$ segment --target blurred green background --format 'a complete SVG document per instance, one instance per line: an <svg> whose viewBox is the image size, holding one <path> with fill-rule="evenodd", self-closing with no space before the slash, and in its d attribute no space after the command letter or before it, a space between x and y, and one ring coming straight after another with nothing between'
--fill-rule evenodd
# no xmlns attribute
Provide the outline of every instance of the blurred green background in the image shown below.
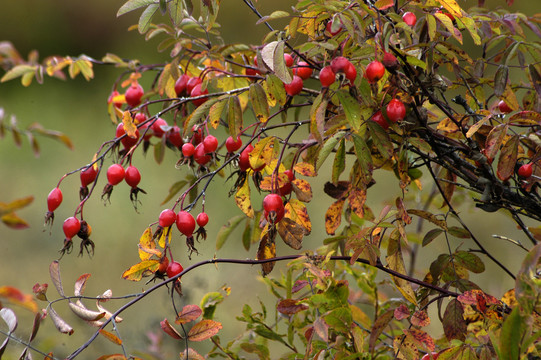
<svg viewBox="0 0 541 360"><path fill-rule="evenodd" d="M106 101L119 70L114 68L97 66L94 81L87 82L82 79L63 81L47 78L42 86L34 82L29 88L23 88L18 80L0 84L0 105L8 116L15 115L21 129L37 121L46 128L60 130L70 137L75 147L74 152L50 139L40 138L41 156L35 158L27 141L18 149L9 135L0 141L0 201L6 202L29 195L35 196L35 202L28 208L17 213L32 225L27 231L13 231L0 224L0 248L1 260L0 285L12 285L29 294L34 283L50 283L47 266L57 257L63 238L61 226L63 219L71 215L78 202L79 176L72 176L63 181L64 202L57 212L51 235L43 225L47 194L55 186L62 175L88 163L100 145L114 136L115 127L107 116ZM32 49L39 50L40 56L85 54L98 59L110 51L124 58L136 58L144 62L162 62L168 60L168 54L155 52L157 41L146 42L136 31L127 32L127 28L138 20L139 11L116 19L116 12L123 2L114 0L74 1L63 0L53 1L19 0L3 4L0 14L0 40L10 40L25 58ZM168 152L162 165L155 164L151 152L146 156L136 155L134 159L143 176L140 186L149 193L140 197L142 203L137 214L129 200L128 186L118 186L112 194L111 203L105 206L98 195L105 182L101 177L95 196L85 205L85 218L93 227L92 239L97 243L94 258L76 256L77 249L60 262L66 292L70 294L74 282L81 274L91 273L86 292L87 296L95 296L111 288L114 296L135 293L145 288L144 284L125 281L119 278L123 271L138 261L137 242L145 227L156 220L170 185L182 177L188 169L176 170L174 165L179 155ZM257 310L259 297L272 306L274 299L259 279L259 268L236 265L220 265L218 269L212 266L201 267L183 279L184 297L181 304L198 303L205 292L218 290L223 285L232 286L232 292L218 311L217 319L224 324L225 340L229 340L244 327L234 320L245 302ZM256 247L246 253L240 241L240 231L235 232L221 251L215 252L215 237L221 225L231 217L240 213L226 192L233 184L217 177L207 193L206 211L210 217L207 241L197 246L201 254L188 261L180 236L176 235L173 243L177 258L186 266L213 257L255 258ZM159 322L165 318L174 319L169 296L165 291L159 291L124 313L125 321L118 326L128 350L144 349L147 345L146 331L159 331ZM524 254L508 243L490 238L493 233L524 240L516 230L513 222L503 215L484 213L476 209L464 208L461 213L483 243L490 249L515 272ZM219 19L225 41L260 44L267 31L264 25L254 25L257 19L240 0L222 1ZM63 303L54 307L77 331L70 337L57 334L49 320L45 322L36 343L59 357L66 356L82 344L94 331L72 315ZM326 196L320 198L322 179L312 183L316 196L309 209L313 224L313 233L305 240L304 249L314 249L321 245L325 235L322 216L332 200ZM377 183L369 192L370 204L376 213L387 203L392 203L399 193L389 193L389 188L396 189L394 178L388 173L381 173L376 176ZM485 284L485 290L499 296L514 284L489 262L487 272L472 280ZM119 348L103 339L98 339L81 358L95 358L99 354L119 352ZM259 1L256 5L264 15L276 9L288 10L294 1ZM517 1L513 8L530 14L541 11L541 3ZM429 247L428 254L419 260L418 268L423 269L434 256L434 251L446 251L445 245ZM24 311L17 311L23 316L17 333L25 339L32 325ZM183 346L166 336L163 341L169 351L176 354ZM288 247L278 240L278 255L292 253ZM505 2L487 0L487 6L504 6ZM108 303L112 311L121 305L123 301ZM56 299L55 289L50 287L49 298ZM278 266L271 276L279 276L282 266ZM459 2L465 8L477 2ZM471 245L465 241L461 249L468 249ZM461 242L455 239L452 247L460 246ZM144 78L143 84L150 84L151 79ZM435 337L442 331L437 327Z"/></svg>

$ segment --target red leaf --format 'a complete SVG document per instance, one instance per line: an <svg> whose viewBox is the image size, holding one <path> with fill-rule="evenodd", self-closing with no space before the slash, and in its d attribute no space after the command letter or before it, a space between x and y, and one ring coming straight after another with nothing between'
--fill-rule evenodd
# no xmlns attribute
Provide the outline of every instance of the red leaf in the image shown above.
<svg viewBox="0 0 541 360"><path fill-rule="evenodd" d="M159 323L163 331L170 336L175 339L179 339L178 340L182 339L182 337L175 328L173 328L170 324L167 319L165 319Z"/></svg>
<svg viewBox="0 0 541 360"><path fill-rule="evenodd" d="M413 314L413 315L411 319L411 323L416 326L422 327L427 326L430 324L430 319L425 311L418 311Z"/></svg>
<svg viewBox="0 0 541 360"><path fill-rule="evenodd" d="M293 315L301 311L308 309L308 306L303 304L298 300L290 299L281 299L277 306L277 310L281 313L285 315Z"/></svg>
<svg viewBox="0 0 541 360"><path fill-rule="evenodd" d="M394 316L397 320L401 320L409 317L410 316L410 312L407 306L403 304L394 310Z"/></svg>
<svg viewBox="0 0 541 360"><path fill-rule="evenodd" d="M175 323L179 324L183 324L197 319L202 313L202 311L200 307L196 305L186 305L178 315L176 321L175 319Z"/></svg>
<svg viewBox="0 0 541 360"><path fill-rule="evenodd" d="M222 324L212 320L206 319L199 322L193 326L190 330L188 334L188 341L202 341L210 338L218 333L221 328L222 330Z"/></svg>
<svg viewBox="0 0 541 360"><path fill-rule="evenodd" d="M442 323L445 335L449 341L453 339L458 339L464 342L466 335L467 329L467 325L464 319L463 314L464 312L462 304L458 300L454 299L450 301L445 310Z"/></svg>

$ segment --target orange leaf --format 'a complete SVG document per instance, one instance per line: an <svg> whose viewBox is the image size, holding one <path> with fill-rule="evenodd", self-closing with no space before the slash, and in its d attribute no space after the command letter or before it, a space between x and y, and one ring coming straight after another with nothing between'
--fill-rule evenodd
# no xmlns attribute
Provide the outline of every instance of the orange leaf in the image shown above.
<svg viewBox="0 0 541 360"><path fill-rule="evenodd" d="M128 269L122 274L122 278L133 281L140 281L144 276L148 276L156 272L159 266L159 260L145 260L132 266Z"/></svg>
<svg viewBox="0 0 541 360"><path fill-rule="evenodd" d="M295 165L293 169L298 173L304 176L307 176L312 177L317 176L317 173L313 165L309 163L303 162L295 164Z"/></svg>
<svg viewBox="0 0 541 360"><path fill-rule="evenodd" d="M306 230L305 233L307 235L311 233L312 226L306 207L303 203L295 199L291 199L285 206L285 218L288 218L300 225Z"/></svg>
<svg viewBox="0 0 541 360"><path fill-rule="evenodd" d="M100 328L99 333L102 335L110 341L115 344L120 345L122 344L122 340L115 335L114 334Z"/></svg>
<svg viewBox="0 0 541 360"><path fill-rule="evenodd" d="M300 179L294 179L292 182L293 188L298 200L305 202L310 202L312 198L312 190L310 185L306 180Z"/></svg>
<svg viewBox="0 0 541 360"><path fill-rule="evenodd" d="M366 199L366 190L359 188L352 188L349 193L348 198L349 205L351 209L355 214L361 218L365 217L364 216L364 206Z"/></svg>
<svg viewBox="0 0 541 360"><path fill-rule="evenodd" d="M497 167L497 175L500 180L505 181L509 179L514 173L514 168L517 162L519 142L519 135L516 135L509 138L502 147Z"/></svg>
<svg viewBox="0 0 541 360"><path fill-rule="evenodd" d="M180 353L180 359L183 360L205 360L205 357L202 356L193 349L192 348L188 348L188 355L186 358L186 352L185 350Z"/></svg>
<svg viewBox="0 0 541 360"><path fill-rule="evenodd" d="M12 229L20 230L21 229L25 229L29 227L29 224L15 213L13 212L1 216L0 220L7 226Z"/></svg>
<svg viewBox="0 0 541 360"><path fill-rule="evenodd" d="M427 326L430 324L430 318L429 318L427 313L424 311L419 310L415 312L411 318L411 323L416 326L422 327Z"/></svg>
<svg viewBox="0 0 541 360"><path fill-rule="evenodd" d="M431 351L435 350L435 344L433 338L425 332L421 330L411 328L413 329L410 329L404 330L404 333L411 337L415 342L422 344L429 350Z"/></svg>
<svg viewBox="0 0 541 360"><path fill-rule="evenodd" d="M167 319L165 319L159 323L163 331L170 336L175 339L179 340L183 338L177 330L171 326Z"/></svg>
<svg viewBox="0 0 541 360"><path fill-rule="evenodd" d="M200 307L192 304L193 305L188 305L184 306L182 310L178 315L175 321L175 323L179 324L183 324L197 319L202 313L202 311Z"/></svg>
<svg viewBox="0 0 541 360"><path fill-rule="evenodd" d="M283 218L277 225L278 232L285 243L295 250L301 249L302 245L302 240L305 234L305 228L292 220L288 218Z"/></svg>
<svg viewBox="0 0 541 360"><path fill-rule="evenodd" d="M222 324L213 320L206 319L197 323L192 327L188 333L188 341L202 341L208 339L213 336L217 334L222 327Z"/></svg>
<svg viewBox="0 0 541 360"><path fill-rule="evenodd" d="M28 294L24 294L16 288L9 286L2 286L0 289L0 298L4 298L5 300L17 305L21 306L35 313L38 311L38 307L37 303L33 300L33 296Z"/></svg>
<svg viewBox="0 0 541 360"><path fill-rule="evenodd" d="M131 138L136 139L137 137L136 133L137 129L137 128L131 115L131 111L125 111L122 118L124 129L127 135Z"/></svg>
<svg viewBox="0 0 541 360"><path fill-rule="evenodd" d="M284 173L280 173L279 175L275 177L271 176L265 176L262 180L259 185L260 189L264 191L272 191L273 185L273 181L274 183L274 187L276 188L280 188L289 183L289 179L287 175Z"/></svg>
<svg viewBox="0 0 541 360"><path fill-rule="evenodd" d="M488 135L485 146L485 154L490 163L493 160L498 152L499 151L508 129L508 124L501 124L496 126L492 129Z"/></svg>
<svg viewBox="0 0 541 360"><path fill-rule="evenodd" d="M344 199L340 199L335 202L330 206L326 212L325 217L325 227L327 234L332 235L335 233L336 229L340 226L341 220L342 209L345 201Z"/></svg>
<svg viewBox="0 0 541 360"><path fill-rule="evenodd" d="M127 360L127 359L124 355L120 354L111 354L109 355L105 355L101 356L96 360Z"/></svg>

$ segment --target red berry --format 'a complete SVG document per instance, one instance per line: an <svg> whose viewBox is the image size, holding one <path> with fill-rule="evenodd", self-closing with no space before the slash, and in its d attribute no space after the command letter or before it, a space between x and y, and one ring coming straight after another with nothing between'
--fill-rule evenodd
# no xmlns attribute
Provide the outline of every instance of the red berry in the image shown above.
<svg viewBox="0 0 541 360"><path fill-rule="evenodd" d="M202 83L202 80L198 77L192 77L187 81L186 88L186 93L190 95L195 86Z"/></svg>
<svg viewBox="0 0 541 360"><path fill-rule="evenodd" d="M63 230L66 238L69 239L73 238L79 231L81 227L80 220L75 217L69 217L64 221L63 226Z"/></svg>
<svg viewBox="0 0 541 360"><path fill-rule="evenodd" d="M123 137L119 140L125 148L129 149L134 146L137 142L139 138L139 131L140 130L136 129L135 134L135 138L133 138L129 136L123 136L126 134L123 123L119 123L116 129L116 133L115 134L116 138L118 138Z"/></svg>
<svg viewBox="0 0 541 360"><path fill-rule="evenodd" d="M302 91L303 85L303 81L301 77L294 74L292 82L288 84L284 84L285 89L287 94L291 96L294 96L298 94Z"/></svg>
<svg viewBox="0 0 541 360"><path fill-rule="evenodd" d="M97 175L97 171L94 168L94 166L90 166L85 169L81 171L80 176L81 184L83 187L87 186L92 183L96 179Z"/></svg>
<svg viewBox="0 0 541 360"><path fill-rule="evenodd" d="M498 103L498 107L500 111L500 112L504 113L508 113L512 112L512 110L507 103L503 100L502 100Z"/></svg>
<svg viewBox="0 0 541 360"><path fill-rule="evenodd" d="M141 99L144 94L144 90L140 84L133 84L125 91L125 96L127 104L131 107L135 107L141 103Z"/></svg>
<svg viewBox="0 0 541 360"><path fill-rule="evenodd" d="M184 142L183 141L182 136L180 132L180 128L176 125L174 125L170 131L168 131L167 135L167 139L171 145L176 146L174 147L180 148L182 147Z"/></svg>
<svg viewBox="0 0 541 360"><path fill-rule="evenodd" d="M193 89L190 94L191 97L196 97L201 95L208 94L208 88L203 91L201 89L201 83L198 83ZM207 96L202 98L192 100L192 102L195 106L199 106L208 100Z"/></svg>
<svg viewBox="0 0 541 360"><path fill-rule="evenodd" d="M113 164L108 168L107 173L107 178L110 185L116 185L122 181L124 179L125 175L125 171L123 167L119 164Z"/></svg>
<svg viewBox="0 0 541 360"><path fill-rule="evenodd" d="M389 124L384 117L382 112L383 111L379 110L375 113L374 113L371 119L373 121L380 125L383 129L387 129L389 128Z"/></svg>
<svg viewBox="0 0 541 360"><path fill-rule="evenodd" d="M385 68L390 71L395 71L398 69L399 65L397 58L392 54L385 51L384 56L382 62Z"/></svg>
<svg viewBox="0 0 541 360"><path fill-rule="evenodd" d="M196 226L195 220L192 215L188 212L186 211L180 211L177 215L176 220L176 224L179 231L183 234L188 237L192 236Z"/></svg>
<svg viewBox="0 0 541 360"><path fill-rule="evenodd" d="M365 73L365 77L370 83L374 83L381 79L385 73L385 69L384 65L380 62L376 60L373 60L367 67Z"/></svg>
<svg viewBox="0 0 541 360"><path fill-rule="evenodd" d="M253 147L250 143L241 153L239 156L239 162L238 160L239 168L241 171L245 171L251 168L249 160L249 155L252 150L253 150Z"/></svg>
<svg viewBox="0 0 541 360"><path fill-rule="evenodd" d="M182 74L177 80L174 87L175 92L179 97L183 95L186 95L186 90L188 81L190 80L190 76L186 74Z"/></svg>
<svg viewBox="0 0 541 360"><path fill-rule="evenodd" d="M353 64L349 63L344 72L347 79L353 84L357 76L357 70Z"/></svg>
<svg viewBox="0 0 541 360"><path fill-rule="evenodd" d="M206 213L202 212L203 213L199 213L196 219L197 224L201 227L203 227L208 223L209 219L208 215Z"/></svg>
<svg viewBox="0 0 541 360"><path fill-rule="evenodd" d="M264 198L263 203L263 208L265 211L265 216L269 221L268 216L272 212L274 212L276 217L275 222L279 221L283 218L284 212L284 207L281 195L275 194L269 194Z"/></svg>
<svg viewBox="0 0 541 360"><path fill-rule="evenodd" d="M332 69L335 74L337 73L344 72L351 63L348 59L342 56L338 56L340 57L337 57L332 60L330 65Z"/></svg>
<svg viewBox="0 0 541 360"><path fill-rule="evenodd" d="M189 157L193 156L195 152L195 148L193 144L191 143L186 143L182 145L182 152L185 157Z"/></svg>
<svg viewBox="0 0 541 360"><path fill-rule="evenodd" d="M171 209L165 209L160 213L159 218L159 225L163 227L164 228L171 226L175 223L176 219L176 213Z"/></svg>
<svg viewBox="0 0 541 360"><path fill-rule="evenodd" d="M167 130L168 124L165 120L161 118L157 118L154 122L151 127L154 136L160 138L165 134Z"/></svg>
<svg viewBox="0 0 541 360"><path fill-rule="evenodd" d="M529 178L533 173L533 168L532 163L528 163L520 166L520 167L518 170L518 175L523 178Z"/></svg>
<svg viewBox="0 0 541 360"><path fill-rule="evenodd" d="M135 124L139 124L147 120L147 116L143 113L137 113L134 118L134 120Z"/></svg>
<svg viewBox="0 0 541 360"><path fill-rule="evenodd" d="M400 100L396 99L392 99L387 106L386 111L388 119L393 122L397 122L403 120L406 114L406 109L404 104Z"/></svg>
<svg viewBox="0 0 541 360"><path fill-rule="evenodd" d="M326 25L326 32L332 36L334 36L341 32L343 27L342 23L334 30L336 31L332 31L333 24L334 24L333 20L329 20Z"/></svg>
<svg viewBox="0 0 541 360"><path fill-rule="evenodd" d="M62 202L63 198L63 195L61 190L57 187L56 187L48 194L47 201L48 211L53 212L59 207Z"/></svg>
<svg viewBox="0 0 541 360"><path fill-rule="evenodd" d="M194 125L192 128L193 135L192 139L192 143L195 145L199 144L202 140L203 136L203 133L202 128L197 126L198 125Z"/></svg>
<svg viewBox="0 0 541 360"><path fill-rule="evenodd" d="M205 137L203 141L204 148L207 153L210 153L215 152L218 146L218 140L215 136L211 135L209 135Z"/></svg>
<svg viewBox="0 0 541 360"><path fill-rule="evenodd" d="M293 171L289 170L287 170L283 173L287 175L289 181L281 187L279 188L278 193L281 196L286 196L290 194L292 190L292 183L291 183L295 178Z"/></svg>
<svg viewBox="0 0 541 360"><path fill-rule="evenodd" d="M293 74L298 76L302 79L305 80L309 78L312 74L313 70L308 63L307 63L303 61L299 61L296 68L293 69Z"/></svg>
<svg viewBox="0 0 541 360"><path fill-rule="evenodd" d="M413 27L416 23L417 19L415 14L411 12L407 12L403 14L402 18L403 20L408 26Z"/></svg>
<svg viewBox="0 0 541 360"><path fill-rule="evenodd" d="M326 66L320 70L319 79L323 87L328 87L335 82L336 76L331 66Z"/></svg>
<svg viewBox="0 0 541 360"><path fill-rule="evenodd" d="M181 264L175 261L173 261L169 263L166 269L166 273L169 278L173 277L179 274L184 270Z"/></svg>
<svg viewBox="0 0 541 360"><path fill-rule="evenodd" d="M128 185L133 188L137 187L141 179L141 175L138 169L134 166L130 165L125 171L125 180Z"/></svg>
<svg viewBox="0 0 541 360"><path fill-rule="evenodd" d="M236 141L232 138L234 137L229 136L226 140L225 145L229 153L233 153L242 147L242 141L240 137L239 138L238 136Z"/></svg>
<svg viewBox="0 0 541 360"><path fill-rule="evenodd" d="M209 155L208 156L203 143L199 143L195 148L194 159L198 164L203 165L204 165L209 162L212 158L213 157Z"/></svg>
<svg viewBox="0 0 541 360"><path fill-rule="evenodd" d="M120 95L118 91L116 90L114 90L110 95L108 99L108 104L109 104L113 103L115 97ZM120 108L122 106L122 102L114 102L113 106L114 105L116 108Z"/></svg>
<svg viewBox="0 0 541 360"><path fill-rule="evenodd" d="M288 53L284 53L284 57L285 63L287 67L291 67L293 65L294 61L293 57L289 54Z"/></svg>

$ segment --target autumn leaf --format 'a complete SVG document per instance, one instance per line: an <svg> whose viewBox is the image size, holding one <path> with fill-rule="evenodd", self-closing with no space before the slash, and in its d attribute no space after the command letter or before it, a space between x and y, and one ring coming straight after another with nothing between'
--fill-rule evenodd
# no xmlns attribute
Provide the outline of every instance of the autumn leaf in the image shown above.
<svg viewBox="0 0 541 360"><path fill-rule="evenodd" d="M178 340L183 339L182 335L169 323L167 319L165 319L160 322L161 329L167 334L173 338Z"/></svg>
<svg viewBox="0 0 541 360"><path fill-rule="evenodd" d="M402 304L394 310L394 317L398 320L402 320L409 317L410 315L410 311L408 307L406 305Z"/></svg>
<svg viewBox="0 0 541 360"><path fill-rule="evenodd" d="M292 182L293 188L298 200L305 202L310 202L312 198L312 190L310 184L306 180L300 179L294 179Z"/></svg>
<svg viewBox="0 0 541 360"><path fill-rule="evenodd" d="M188 333L188 341L202 341L208 339L213 336L217 334L222 328L222 324L218 322L213 320L205 319L197 323L192 327Z"/></svg>
<svg viewBox="0 0 541 360"><path fill-rule="evenodd" d="M293 168L295 172L296 172L304 176L312 177L317 176L317 173L314 166L312 164L304 162L300 162L300 163L295 164Z"/></svg>
<svg viewBox="0 0 541 360"><path fill-rule="evenodd" d="M421 344L429 350L432 351L436 350L435 349L435 343L431 336L427 333L419 329L417 329L411 328L413 329L408 329L404 330L404 333L409 336L416 342L421 345Z"/></svg>
<svg viewBox="0 0 541 360"><path fill-rule="evenodd" d="M271 163L272 160L276 158L278 153L279 149L278 143L276 138L271 136L263 139L258 142L254 145L254 149L250 152L249 157L250 166L254 169L257 169L261 167Z"/></svg>
<svg viewBox="0 0 541 360"><path fill-rule="evenodd" d="M306 229L302 226L294 221L288 218L283 218L277 225L277 230L284 242L292 248L298 250L302 248L302 240L306 233Z"/></svg>
<svg viewBox="0 0 541 360"><path fill-rule="evenodd" d="M416 326L423 327L428 326L430 323L430 319L427 314L426 311L420 310L414 313L411 318L411 323Z"/></svg>
<svg viewBox="0 0 541 360"><path fill-rule="evenodd" d="M137 138L136 132L137 128L131 115L131 111L125 111L122 118L122 121L124 129L128 137L135 139Z"/></svg>
<svg viewBox="0 0 541 360"><path fill-rule="evenodd" d="M154 242L152 234L152 230L150 227L146 228L139 240L139 256L141 261L149 260L152 255L151 251L146 251L148 250L152 250L156 248L155 242Z"/></svg>
<svg viewBox="0 0 541 360"><path fill-rule="evenodd" d="M394 5L394 0L377 0L375 4L374 5L377 9L382 10L388 9Z"/></svg>
<svg viewBox="0 0 541 360"><path fill-rule="evenodd" d="M177 316L175 323L180 324L182 324L190 322L196 320L202 314L202 310L199 306L192 304L193 305L188 305L184 306L182 310Z"/></svg>
<svg viewBox="0 0 541 360"><path fill-rule="evenodd" d="M341 221L341 217L343 206L345 202L345 199L339 199L330 206L327 210L325 216L325 228L328 235L333 235L340 225Z"/></svg>
<svg viewBox="0 0 541 360"><path fill-rule="evenodd" d="M519 134L511 137L506 141L501 150L500 156L498 162L497 171L497 175L500 180L505 181L509 179L514 173L514 168L517 162L519 142Z"/></svg>
<svg viewBox="0 0 541 360"><path fill-rule="evenodd" d="M396 276L392 276L394 282L398 289L402 294L405 298L413 304L417 303L416 299L415 294L409 282ZM402 255L402 254L399 250L390 256L386 257L387 262L390 269L402 274L406 274L406 271Z"/></svg>
<svg viewBox="0 0 541 360"><path fill-rule="evenodd" d="M305 229L305 235L309 235L312 229L312 225L306 207L303 203L298 200L294 199L290 199L285 206L285 213L284 217L290 219L300 225Z"/></svg>
<svg viewBox="0 0 541 360"><path fill-rule="evenodd" d="M235 201L240 210L248 216L248 217L253 218L254 216L254 211L251 204L250 195L250 189L248 180L246 179L242 185L242 186L238 188L237 192L235 194Z"/></svg>
<svg viewBox="0 0 541 360"><path fill-rule="evenodd" d="M462 304L456 299L452 299L447 306L443 316L443 320L442 323L445 335L448 340L457 339L464 341L466 335L467 329L467 325L463 317L464 311Z"/></svg>
<svg viewBox="0 0 541 360"><path fill-rule="evenodd" d="M140 281L144 277L154 273L158 270L159 264L159 260L146 260L138 263L132 266L128 269L122 274L122 278L133 281Z"/></svg>
<svg viewBox="0 0 541 360"><path fill-rule="evenodd" d="M100 335L104 336L107 339L113 343L117 345L121 345L122 344L122 340L115 335L103 329L100 329L99 331Z"/></svg>
<svg viewBox="0 0 541 360"><path fill-rule="evenodd" d="M373 352L375 348L377 340L389 323L393 320L394 314L394 310L388 310L383 313L378 315L375 320L370 332L369 343L369 352Z"/></svg>
<svg viewBox="0 0 541 360"><path fill-rule="evenodd" d="M258 249L256 260L264 260L271 259L276 257L276 246L275 242L276 230L267 223L261 234L261 238ZM263 276L265 276L272 271L275 264L274 260L273 262L267 262L261 265L262 267Z"/></svg>
<svg viewBox="0 0 541 360"><path fill-rule="evenodd" d="M457 17L461 18L462 16L462 10L458 4L455 0L437 0L445 9L448 12L455 17Z"/></svg>
<svg viewBox="0 0 541 360"><path fill-rule="evenodd" d="M27 309L35 313L38 311L38 305L34 300L32 295L23 293L15 287L7 286L0 286L0 298L4 299L4 300Z"/></svg>
<svg viewBox="0 0 541 360"><path fill-rule="evenodd" d="M361 218L364 218L364 206L366 199L366 189L360 188L352 188L349 193L348 200L351 211Z"/></svg>
<svg viewBox="0 0 541 360"><path fill-rule="evenodd" d="M284 299L280 300L277 306L277 311L285 315L293 315L301 311L308 309L308 306L304 304L299 300L291 299Z"/></svg>

